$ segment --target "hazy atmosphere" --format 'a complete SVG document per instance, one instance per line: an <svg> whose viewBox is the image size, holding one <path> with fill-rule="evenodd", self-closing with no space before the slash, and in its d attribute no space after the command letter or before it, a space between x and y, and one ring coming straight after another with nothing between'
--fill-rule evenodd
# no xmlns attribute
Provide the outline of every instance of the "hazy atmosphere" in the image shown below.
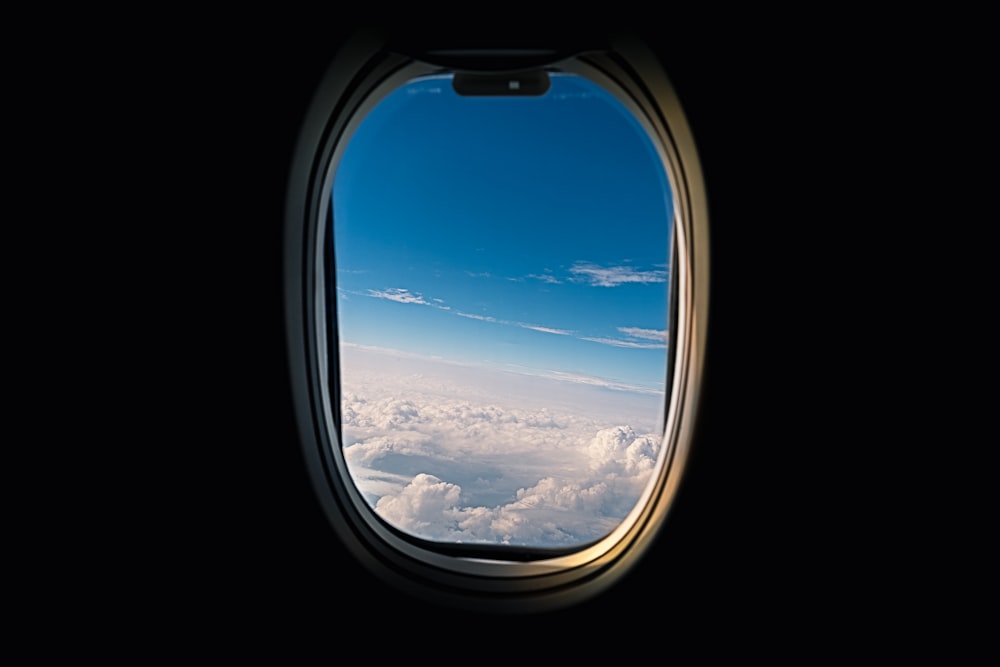
<svg viewBox="0 0 1000 667"><path fill-rule="evenodd" d="M333 199L343 445L351 476L377 513L397 527L432 540L539 546L574 546L606 535L634 507L660 451L666 369L672 202L661 162L642 128L612 95L580 77L553 76L550 92L539 98L463 98L454 93L446 76L413 81L387 96L367 117L347 146L334 178Z"/></svg>

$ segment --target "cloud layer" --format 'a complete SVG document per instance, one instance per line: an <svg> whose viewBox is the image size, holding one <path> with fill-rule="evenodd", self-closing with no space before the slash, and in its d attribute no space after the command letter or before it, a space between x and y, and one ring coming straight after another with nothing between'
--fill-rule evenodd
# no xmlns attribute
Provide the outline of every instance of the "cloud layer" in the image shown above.
<svg viewBox="0 0 1000 667"><path fill-rule="evenodd" d="M542 546L571 546L585 543L609 533L634 506L655 466L661 440L655 435L658 416L649 410L659 405L652 400L632 416L644 417L646 432L637 432L632 424L614 423L599 402L600 390L559 383L540 391L488 392L490 378L479 375L485 382L469 385L442 365L431 372L425 366L417 373L389 373L365 361L375 357L356 354L345 362L353 385L344 389L342 408L344 454L352 477L375 512L397 527L425 539L455 542ZM550 387L567 385L565 396L556 395ZM509 381L530 382L526 377Z"/></svg>

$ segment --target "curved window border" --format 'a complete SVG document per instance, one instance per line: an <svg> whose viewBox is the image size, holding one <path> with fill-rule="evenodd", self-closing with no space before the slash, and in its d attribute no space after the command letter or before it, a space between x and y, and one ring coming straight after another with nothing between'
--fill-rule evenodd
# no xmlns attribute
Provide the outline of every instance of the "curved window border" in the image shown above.
<svg viewBox="0 0 1000 667"><path fill-rule="evenodd" d="M454 606L505 612L539 611L575 604L600 592L629 570L657 535L680 485L694 433L704 362L708 297L708 224L705 192L693 139L678 101L658 61L639 41L627 36L610 39L609 48L562 52L425 52L407 56L374 34L364 34L347 43L328 70L305 119L291 167L285 222L285 291L287 340L294 406L305 460L315 493L338 536L360 561L381 578L413 594ZM480 71L515 70L517 61L526 69L540 66L589 78L616 95L645 127L660 152L673 193L675 218L671 333L668 362L669 381L661 456L641 499L619 526L607 537L573 551L464 549L417 539L389 526L367 505L348 474L338 436L339 398L330 396L330 379L338 374L336 354L328 354L328 341L337 341L336 318L328 316L328 289L334 277L327 258L332 176L340 154L358 124L383 96L411 79L444 71Z"/></svg>

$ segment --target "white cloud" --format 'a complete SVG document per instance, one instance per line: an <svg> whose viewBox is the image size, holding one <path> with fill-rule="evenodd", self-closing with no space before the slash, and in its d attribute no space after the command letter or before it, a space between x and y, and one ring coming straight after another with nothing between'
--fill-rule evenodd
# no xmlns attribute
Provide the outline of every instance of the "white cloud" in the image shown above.
<svg viewBox="0 0 1000 667"><path fill-rule="evenodd" d="M376 298L385 299L402 303L406 303L424 305L432 305L419 294L414 294L403 288L392 288L384 290L368 290L368 296Z"/></svg>
<svg viewBox="0 0 1000 667"><path fill-rule="evenodd" d="M544 377L528 377L392 356L355 346L342 360L347 383L342 402L344 453L352 478L376 512L396 527L427 539L456 542L568 547L596 539L611 531L640 497L656 461L660 441L655 435L662 405L656 398L624 393L620 401L581 381L584 376L566 376L558 382ZM618 420L627 415L631 423Z"/></svg>
<svg viewBox="0 0 1000 667"><path fill-rule="evenodd" d="M399 495L381 497L375 507L377 513L396 527L426 538L445 538L454 532L455 523L451 516L454 512L462 490L456 485L444 482L429 474L417 474Z"/></svg>
<svg viewBox="0 0 1000 667"><path fill-rule="evenodd" d="M566 330L546 327L524 323L515 323L520 327L546 333L561 335L569 335L573 332Z"/></svg>
<svg viewBox="0 0 1000 667"><path fill-rule="evenodd" d="M635 475L652 470L655 464L658 447L657 441L651 436L637 436L631 426L617 426L599 431L591 441L587 449L591 459L591 469L596 472L619 475Z"/></svg>
<svg viewBox="0 0 1000 667"><path fill-rule="evenodd" d="M663 283L667 281L667 271L658 269L650 270L640 270L627 266L616 266L602 267L591 263L577 262L570 268L570 272L576 280L585 282L590 285L604 287L613 287L625 284L640 284Z"/></svg>
<svg viewBox="0 0 1000 667"><path fill-rule="evenodd" d="M455 311L455 314L462 317L479 320L483 321L495 323L499 321L494 317L471 314L458 311Z"/></svg>
<svg viewBox="0 0 1000 667"><path fill-rule="evenodd" d="M429 301L424 298L420 293L414 293L405 288L391 288L384 290L378 290L368 289L365 296L389 300L401 303L421 305L426 305L441 310L450 311L452 307L444 305L445 301L439 298L433 298ZM345 292L341 292L341 298L347 298Z"/></svg>
<svg viewBox="0 0 1000 667"><path fill-rule="evenodd" d="M665 349L667 345L658 343L645 343L627 340L610 338L588 337L580 337L583 340L618 347L640 349Z"/></svg>
<svg viewBox="0 0 1000 667"><path fill-rule="evenodd" d="M419 293L414 293L405 288L391 288L383 290L368 289L366 296L394 301L407 304L426 305L439 310L448 311L460 317L491 323L518 327L549 334L569 336L575 334L572 330L550 327L537 324L504 320L491 316L462 312L445 305L443 300L439 298L431 298L430 302ZM666 346L660 345L640 343L623 340L600 338L582 338L580 339L622 347L645 348L661 348ZM340 299L349 300L347 292L341 291ZM653 330L631 329L627 331L650 332ZM627 333L626 329L619 328L628 335L644 335ZM479 274L485 277L489 274Z"/></svg>
<svg viewBox="0 0 1000 667"><path fill-rule="evenodd" d="M466 318L493 323L524 328L546 333L561 335L569 335L573 332L567 330L559 329L521 322L514 322L505 320L501 320L491 316L485 316L458 311L454 311L456 315Z"/></svg>
<svg viewBox="0 0 1000 667"><path fill-rule="evenodd" d="M490 316L485 316L457 311L453 311L457 315L466 318L478 320L502 325L515 326L545 333L560 335L570 335L574 332L567 330L554 328L528 323L503 320Z"/></svg>
<svg viewBox="0 0 1000 667"><path fill-rule="evenodd" d="M559 371L548 371L544 376L563 381L615 390L642 393L648 393L659 394L661 392L643 387L618 382L598 377L568 373Z"/></svg>
<svg viewBox="0 0 1000 667"><path fill-rule="evenodd" d="M666 342L668 330L647 329L635 327L618 327L618 331L630 337Z"/></svg>
<svg viewBox="0 0 1000 667"><path fill-rule="evenodd" d="M562 284L562 281L555 277L549 274L529 274L528 277L539 280L546 283L553 284Z"/></svg>
<svg viewBox="0 0 1000 667"><path fill-rule="evenodd" d="M667 330L649 329L634 327L617 327L618 331L626 335L627 339L600 337L580 337L584 340L617 347L639 349L666 349ZM658 341L656 342L644 342L646 341Z"/></svg>
<svg viewBox="0 0 1000 667"><path fill-rule="evenodd" d="M378 436L359 443L345 443L344 454L349 463L366 466L370 466L376 461L390 454L396 454L404 456L429 456L433 454L441 455L429 446L429 439L425 436L403 432L392 437L388 436Z"/></svg>

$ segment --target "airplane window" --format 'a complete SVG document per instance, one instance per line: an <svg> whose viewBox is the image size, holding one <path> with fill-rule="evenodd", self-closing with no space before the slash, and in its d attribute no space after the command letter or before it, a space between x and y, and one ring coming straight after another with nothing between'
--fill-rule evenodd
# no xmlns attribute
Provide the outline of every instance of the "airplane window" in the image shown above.
<svg viewBox="0 0 1000 667"><path fill-rule="evenodd" d="M376 514L404 532L433 541L554 548L577 547L605 537L627 516L641 496L661 453L666 388L673 205L665 168L647 132L626 107L598 84L578 75L552 73L546 93L528 96L468 96L457 93L450 73L411 80L390 93L366 115L341 155L332 184L332 241L340 370L330 394L339 397L341 440L348 472Z"/></svg>
<svg viewBox="0 0 1000 667"><path fill-rule="evenodd" d="M592 596L627 571L662 528L690 451L700 389L708 295L707 211L693 139L661 66L640 43L622 38L607 48L562 52L406 52L369 35L347 46L330 69L306 118L291 173L286 218L286 311L292 386L307 468L319 501L344 545L374 571L403 589L448 603L507 612L564 606Z"/></svg>

